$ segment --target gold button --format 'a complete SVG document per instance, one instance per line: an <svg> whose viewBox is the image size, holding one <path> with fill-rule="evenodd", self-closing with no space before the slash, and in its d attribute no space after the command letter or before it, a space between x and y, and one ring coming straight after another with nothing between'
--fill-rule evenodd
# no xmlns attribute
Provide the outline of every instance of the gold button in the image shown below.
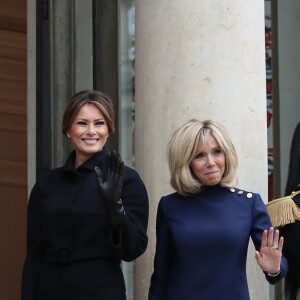
<svg viewBox="0 0 300 300"><path fill-rule="evenodd" d="M239 196L240 195L243 194L243 191L239 190L241 191L238 191Z"/></svg>
<svg viewBox="0 0 300 300"><path fill-rule="evenodd" d="M247 193L247 198L252 198L252 193Z"/></svg>
<svg viewBox="0 0 300 300"><path fill-rule="evenodd" d="M235 189L234 188L230 188L231 193L232 192L235 192Z"/></svg>

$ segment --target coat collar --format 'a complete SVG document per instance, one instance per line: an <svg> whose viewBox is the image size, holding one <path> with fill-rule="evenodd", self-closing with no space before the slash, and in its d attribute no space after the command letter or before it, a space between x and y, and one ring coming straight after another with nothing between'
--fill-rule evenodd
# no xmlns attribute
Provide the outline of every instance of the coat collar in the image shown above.
<svg viewBox="0 0 300 300"><path fill-rule="evenodd" d="M80 170L81 169L85 169L94 171L95 166L100 164L107 155L107 152L105 148L103 148L102 151L99 152L86 161L76 169L75 168L75 160L76 154L75 150L72 151L68 157L65 164L63 168L64 168L65 171L74 172L76 172Z"/></svg>

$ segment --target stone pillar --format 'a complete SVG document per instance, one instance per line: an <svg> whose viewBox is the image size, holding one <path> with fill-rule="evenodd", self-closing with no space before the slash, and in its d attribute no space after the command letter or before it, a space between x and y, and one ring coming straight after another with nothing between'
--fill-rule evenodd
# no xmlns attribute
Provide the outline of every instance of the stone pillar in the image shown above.
<svg viewBox="0 0 300 300"><path fill-rule="evenodd" d="M136 166L148 189L150 202L149 245L146 253L136 261L136 299L147 299L150 277L152 273L156 239L155 232L156 209L160 197L172 191L169 184L169 174L166 157L167 143L175 129L191 118L206 119L213 119L222 123L227 128L236 147L239 157L239 187L260 193L267 202L267 139L265 85L264 11L264 3L256 0L251 2L241 1L179 1L154 0L150 1L136 1L136 99L135 152ZM260 269L256 264L252 243L250 241L250 252L248 256L248 279L251 299L268 299L268 285ZM218 270L225 273L229 270Z"/></svg>

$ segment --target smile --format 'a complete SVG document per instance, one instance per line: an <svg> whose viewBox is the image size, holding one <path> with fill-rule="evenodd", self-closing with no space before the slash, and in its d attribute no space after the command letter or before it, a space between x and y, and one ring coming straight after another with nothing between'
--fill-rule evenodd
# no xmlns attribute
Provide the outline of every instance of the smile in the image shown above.
<svg viewBox="0 0 300 300"><path fill-rule="evenodd" d="M207 175L213 175L219 172L217 171L213 171L215 172L211 172L204 174Z"/></svg>
<svg viewBox="0 0 300 300"><path fill-rule="evenodd" d="M96 144L97 143L99 139L83 139L81 140L87 144Z"/></svg>

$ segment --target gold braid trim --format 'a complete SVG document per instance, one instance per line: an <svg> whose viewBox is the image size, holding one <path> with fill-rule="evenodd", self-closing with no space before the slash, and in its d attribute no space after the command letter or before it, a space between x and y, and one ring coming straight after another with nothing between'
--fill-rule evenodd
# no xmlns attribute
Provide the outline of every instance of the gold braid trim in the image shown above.
<svg viewBox="0 0 300 300"><path fill-rule="evenodd" d="M269 202L266 204L267 210L271 220L273 227L277 228L288 224L293 223L297 220L300 220L300 209L295 203L292 199L294 196L300 193L300 191L296 191L298 192L292 192L291 196L287 196L273 200Z"/></svg>

